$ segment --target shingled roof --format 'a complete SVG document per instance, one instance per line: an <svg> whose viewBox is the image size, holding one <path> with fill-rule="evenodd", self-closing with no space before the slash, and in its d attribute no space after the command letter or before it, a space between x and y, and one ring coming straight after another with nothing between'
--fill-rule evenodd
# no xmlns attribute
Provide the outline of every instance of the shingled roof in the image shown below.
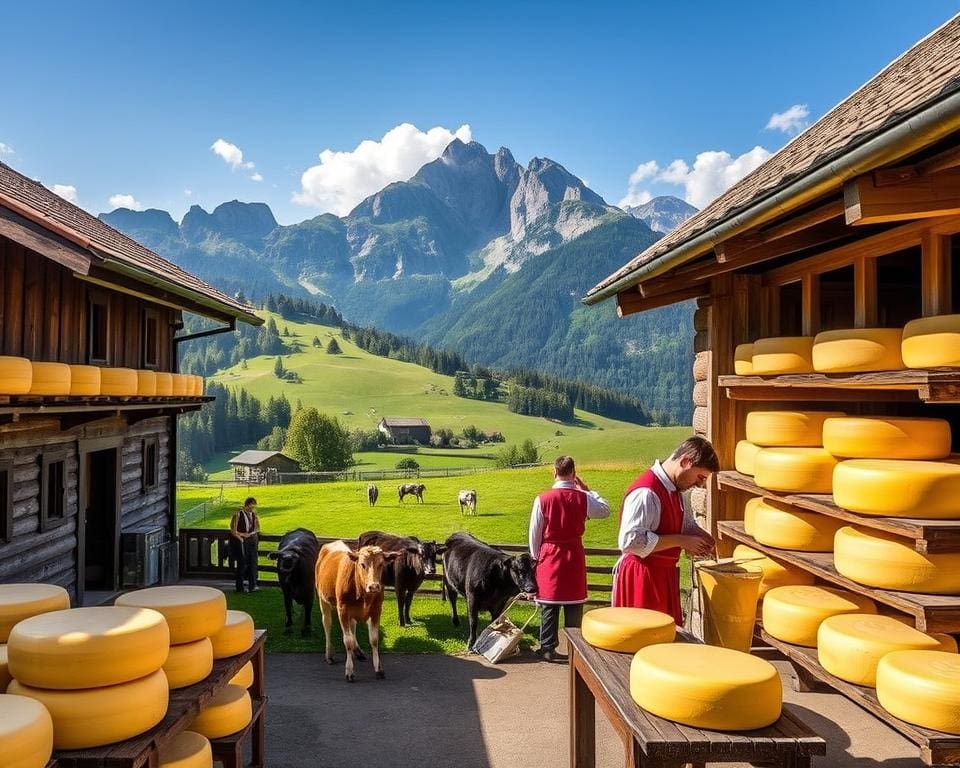
<svg viewBox="0 0 960 768"><path fill-rule="evenodd" d="M89 213L65 200L36 181L28 178L4 163L0 163L0 206L26 217L40 226L81 245L94 257L98 257L109 270L112 262L131 269L150 282L156 281L175 293L191 295L207 305L212 303L222 313L253 324L261 324L262 320L254 314L253 308L232 298L135 241Z"/></svg>
<svg viewBox="0 0 960 768"><path fill-rule="evenodd" d="M705 208L649 247L589 291L585 300L593 303L613 293L610 287L655 260L668 259L672 251L801 178L810 174L960 89L960 14L915 45L810 127L791 141L755 170L730 188Z"/></svg>

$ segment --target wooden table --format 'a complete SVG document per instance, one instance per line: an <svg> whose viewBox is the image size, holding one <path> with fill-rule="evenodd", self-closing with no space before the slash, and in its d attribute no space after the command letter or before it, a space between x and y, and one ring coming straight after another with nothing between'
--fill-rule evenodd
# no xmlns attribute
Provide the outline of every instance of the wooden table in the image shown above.
<svg viewBox="0 0 960 768"><path fill-rule="evenodd" d="M248 661L253 661L254 681L250 689L254 711L258 711L265 700L264 675L264 647L266 630L257 630L253 646L242 654L214 662L213 672L202 681L192 686L171 691L168 710L162 722L152 729L131 739L102 747L81 750L55 751L53 757L55 768L157 768L159 764L159 751L178 735L188 729L200 710L210 702L217 692L224 688ZM263 755L263 728L252 729L254 754Z"/></svg>
<svg viewBox="0 0 960 768"><path fill-rule="evenodd" d="M673 768L687 764L702 766L709 762L758 762L788 768L809 768L812 755L826 754L826 742L810 730L797 716L789 704L784 704L781 718L770 727L746 732L725 732L705 730L682 725L652 715L636 705L629 693L629 672L632 656L598 649L585 642L579 629L567 629L570 671L570 768L594 768L596 759L595 703L599 705L623 741L627 768Z"/></svg>

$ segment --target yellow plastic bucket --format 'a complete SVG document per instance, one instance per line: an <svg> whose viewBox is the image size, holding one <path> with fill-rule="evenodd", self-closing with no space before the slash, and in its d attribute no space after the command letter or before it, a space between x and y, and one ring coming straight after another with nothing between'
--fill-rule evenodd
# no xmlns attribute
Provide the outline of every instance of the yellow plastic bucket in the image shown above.
<svg viewBox="0 0 960 768"><path fill-rule="evenodd" d="M763 573L760 567L747 561L730 560L706 560L695 563L695 570L698 578L704 643L749 653L751 647L756 619L760 585Z"/></svg>

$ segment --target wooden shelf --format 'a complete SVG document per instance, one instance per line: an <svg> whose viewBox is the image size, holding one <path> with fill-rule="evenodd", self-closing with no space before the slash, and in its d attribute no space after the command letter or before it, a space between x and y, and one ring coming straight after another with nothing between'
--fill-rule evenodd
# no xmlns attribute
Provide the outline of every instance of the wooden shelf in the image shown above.
<svg viewBox="0 0 960 768"><path fill-rule="evenodd" d="M920 757L926 765L960 765L960 736L926 729L903 721L888 713L880 704L874 689L851 684L832 675L820 665L816 650L787 644L762 632L761 638L782 653L796 667L808 675L826 684L888 725L907 739L920 747Z"/></svg>
<svg viewBox="0 0 960 768"><path fill-rule="evenodd" d="M745 533L742 521L722 521L717 524L720 534L745 544L775 559L800 567L821 579L853 592L867 596L878 602L915 617L917 629L928 632L942 632L955 633L960 632L960 596L917 594L876 589L859 584L839 574L834 567L832 553L800 552L773 548L759 543L751 536Z"/></svg>
<svg viewBox="0 0 960 768"><path fill-rule="evenodd" d="M727 397L736 400L839 401L876 400L943 403L960 403L960 369L939 370L911 370L854 374L794 374L771 377L724 375L718 377L718 385L726 390Z"/></svg>
<svg viewBox="0 0 960 768"><path fill-rule="evenodd" d="M811 494L783 494L770 491L757 486L751 477L735 471L724 470L718 473L719 487L738 490L791 505L798 508L823 514L863 527L887 532L913 540L915 549L919 552L929 554L960 552L960 520L931 520L864 516L836 506L831 495Z"/></svg>

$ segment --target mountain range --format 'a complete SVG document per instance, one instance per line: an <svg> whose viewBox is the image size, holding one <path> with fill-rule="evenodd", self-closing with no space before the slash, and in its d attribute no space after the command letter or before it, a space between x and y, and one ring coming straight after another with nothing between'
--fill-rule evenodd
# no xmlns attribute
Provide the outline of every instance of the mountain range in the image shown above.
<svg viewBox="0 0 960 768"><path fill-rule="evenodd" d="M359 203L346 217L324 214L294 225L280 226L266 204L234 201L221 204L210 213L193 205L178 225L167 211L117 209L100 217L161 254L228 291L260 299L272 292L306 296L336 306L348 321L409 335L437 346L456 349L470 360L500 367L523 366L621 389L641 397L658 419L686 423L690 413L688 372L692 342L691 308L681 304L618 322L610 306L588 309L579 300L591 286L656 240L664 230L696 210L676 198L657 198L628 212L611 205L556 161L540 157L520 166L506 147L491 155L481 144L454 140L439 158L423 166L410 180L391 184Z"/></svg>

